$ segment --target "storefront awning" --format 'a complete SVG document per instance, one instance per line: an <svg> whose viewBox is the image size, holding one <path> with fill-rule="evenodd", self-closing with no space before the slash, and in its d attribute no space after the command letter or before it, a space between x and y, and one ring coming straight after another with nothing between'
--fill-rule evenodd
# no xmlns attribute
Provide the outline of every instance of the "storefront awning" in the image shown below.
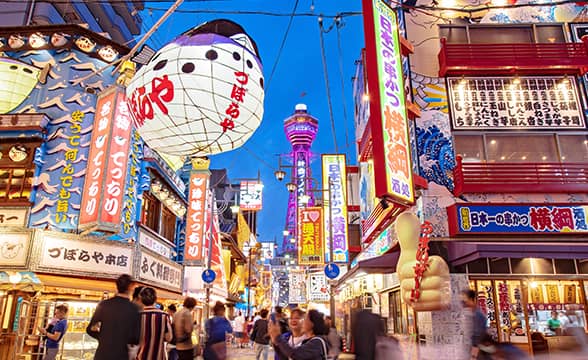
<svg viewBox="0 0 588 360"><path fill-rule="evenodd" d="M383 255L358 262L356 266L343 275L338 281L338 285L343 283L347 280L352 278L359 274L384 274L396 272L396 268L400 255L400 251L395 251Z"/></svg>
<svg viewBox="0 0 588 360"><path fill-rule="evenodd" d="M539 258L562 259L584 259L588 258L588 245L576 243L559 243L555 244L535 243L483 243L461 242L450 242L448 246L449 260L454 265L462 265L480 258Z"/></svg>

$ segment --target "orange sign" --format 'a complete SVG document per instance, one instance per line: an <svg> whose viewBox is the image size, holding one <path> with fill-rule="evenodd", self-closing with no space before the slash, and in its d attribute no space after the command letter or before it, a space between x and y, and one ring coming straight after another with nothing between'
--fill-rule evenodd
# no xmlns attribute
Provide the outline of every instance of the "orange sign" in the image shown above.
<svg viewBox="0 0 588 360"><path fill-rule="evenodd" d="M298 260L300 265L317 265L324 264L324 259L325 251L323 239L323 207L309 207L307 208L299 208L298 213Z"/></svg>
<svg viewBox="0 0 588 360"><path fill-rule="evenodd" d="M189 205L187 213L186 235L184 261L201 261L204 255L203 250L204 238L206 231L205 227L206 223L206 201L207 197L206 194L208 185L209 175L203 172L192 172L190 179L189 192Z"/></svg>
<svg viewBox="0 0 588 360"><path fill-rule="evenodd" d="M101 231L115 233L120 230L122 212L131 138L131 120L129 116L125 93L123 89L115 86L105 91L97 100L96 113L96 120L93 128L85 183L81 204L79 226L85 230Z"/></svg>

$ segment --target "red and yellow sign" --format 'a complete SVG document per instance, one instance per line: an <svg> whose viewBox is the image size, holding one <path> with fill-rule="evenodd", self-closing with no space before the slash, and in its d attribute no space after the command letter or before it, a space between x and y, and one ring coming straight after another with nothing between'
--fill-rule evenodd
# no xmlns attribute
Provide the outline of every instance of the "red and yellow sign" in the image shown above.
<svg viewBox="0 0 588 360"><path fill-rule="evenodd" d="M204 253L203 251L204 237L206 233L206 227L207 191L209 176L206 172L192 172L190 179L189 194L189 205L187 213L186 235L184 261L199 261L203 260Z"/></svg>
<svg viewBox="0 0 588 360"><path fill-rule="evenodd" d="M86 178L81 204L79 225L82 230L100 231L114 233L120 231L121 218L131 139L131 120L129 115L125 92L122 88L115 86L105 91L97 100L96 116L90 148Z"/></svg>
<svg viewBox="0 0 588 360"><path fill-rule="evenodd" d="M309 207L307 208L299 208L298 213L298 261L300 265L317 265L324 264L324 260L325 251L323 239L323 207Z"/></svg>

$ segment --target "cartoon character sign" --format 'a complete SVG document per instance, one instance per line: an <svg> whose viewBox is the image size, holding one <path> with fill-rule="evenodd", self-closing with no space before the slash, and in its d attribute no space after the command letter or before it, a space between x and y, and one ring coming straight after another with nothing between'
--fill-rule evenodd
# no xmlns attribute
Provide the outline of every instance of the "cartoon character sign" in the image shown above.
<svg viewBox="0 0 588 360"><path fill-rule="evenodd" d="M158 51L148 64L139 70L127 88L130 108L139 132L147 144L153 149L164 154L180 156L188 155L201 156L228 151L241 146L253 133L260 124L263 115L264 83L261 64L256 45L240 25L227 20L215 20L189 30Z"/></svg>

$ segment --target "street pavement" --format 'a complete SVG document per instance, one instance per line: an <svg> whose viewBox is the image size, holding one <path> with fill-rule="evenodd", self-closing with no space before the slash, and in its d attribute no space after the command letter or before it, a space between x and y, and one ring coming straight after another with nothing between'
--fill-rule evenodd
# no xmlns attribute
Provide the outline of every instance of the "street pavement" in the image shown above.
<svg viewBox="0 0 588 360"><path fill-rule="evenodd" d="M255 360L255 356L254 352L252 348L243 348L243 349L232 347L232 346L228 348L228 360ZM269 350L268 360L274 359L274 353L272 349ZM204 359L201 357L196 358L199 360Z"/></svg>

